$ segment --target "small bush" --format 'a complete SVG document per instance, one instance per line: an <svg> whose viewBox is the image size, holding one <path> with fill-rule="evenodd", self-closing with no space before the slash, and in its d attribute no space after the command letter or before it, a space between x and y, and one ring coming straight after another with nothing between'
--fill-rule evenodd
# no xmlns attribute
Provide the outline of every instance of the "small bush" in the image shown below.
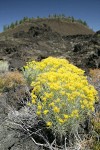
<svg viewBox="0 0 100 150"><path fill-rule="evenodd" d="M22 74L17 71L13 71L15 72L7 72L7 73L3 75L4 74L0 75L0 90L1 92L7 89L13 88L14 87L18 85L22 85L25 84L25 79L24 79Z"/></svg>
<svg viewBox="0 0 100 150"><path fill-rule="evenodd" d="M9 65L7 61L0 61L0 73L3 73L8 71Z"/></svg>
<svg viewBox="0 0 100 150"><path fill-rule="evenodd" d="M100 141L94 141L93 145L92 149L93 147L93 150L99 150L100 148Z"/></svg>
<svg viewBox="0 0 100 150"><path fill-rule="evenodd" d="M28 62L26 66L24 66L24 75L33 88L31 95L32 99L31 104L35 105L37 109L36 113L38 117L43 119L46 123L48 128L51 128L53 132L60 135L61 136L66 134L66 132L74 133L77 132L80 123L86 118L87 114L89 114L94 111L94 105L95 101L97 98L97 92L92 85L89 84L86 77L84 75L84 71L71 64L66 60L57 58L50 57L46 59L45 59L40 62L32 61L33 62Z"/></svg>

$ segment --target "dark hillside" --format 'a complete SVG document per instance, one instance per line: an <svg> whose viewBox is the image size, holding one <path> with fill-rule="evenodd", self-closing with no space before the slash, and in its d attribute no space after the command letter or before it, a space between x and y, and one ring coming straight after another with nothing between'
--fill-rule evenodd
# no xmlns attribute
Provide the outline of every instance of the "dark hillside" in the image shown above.
<svg viewBox="0 0 100 150"><path fill-rule="evenodd" d="M56 32L60 34L61 35L75 35L80 34L78 35L82 34L86 35L90 34L94 34L94 32L86 26L80 23L76 22L69 22L65 20L57 19L34 19L31 21L26 21L26 22L16 26L14 29L10 29L4 33L2 34L11 34L16 32L23 31L27 32L31 26L39 26L39 25L43 26L45 24L51 28L53 32Z"/></svg>
<svg viewBox="0 0 100 150"><path fill-rule="evenodd" d="M34 19L30 21L27 21L19 25L18 25L13 29L9 29L6 31L0 34L0 59L5 59L10 63L10 67L13 68L18 68L22 67L25 63L25 62L30 60L33 59L37 59L39 60L46 57L51 56L62 57L66 58L73 63L78 66L85 69L89 67L96 68L100 67L100 40L98 35L97 35L90 29L86 26L80 23L76 22L69 22L65 20L57 19Z"/></svg>

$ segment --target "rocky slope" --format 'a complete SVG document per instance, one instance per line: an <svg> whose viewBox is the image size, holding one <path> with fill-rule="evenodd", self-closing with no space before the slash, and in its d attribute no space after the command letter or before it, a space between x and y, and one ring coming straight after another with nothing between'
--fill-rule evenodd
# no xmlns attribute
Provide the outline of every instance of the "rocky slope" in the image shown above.
<svg viewBox="0 0 100 150"><path fill-rule="evenodd" d="M22 67L25 63L27 61L33 59L41 59L50 56L54 56L58 57L61 56L68 59L68 60L72 62L76 65L83 68L90 67L97 68L95 67L100 67L100 62L99 64L100 58L100 40L99 36L95 35L93 31L86 27L78 23L69 23L63 22L59 20L45 20L41 19L36 21L34 21L30 23L26 22L26 24L19 25L14 29L9 29L9 30L5 32L0 34L0 59L5 59L9 61L11 68L18 68Z"/></svg>
<svg viewBox="0 0 100 150"><path fill-rule="evenodd" d="M73 23L63 23L62 21L48 20L40 20L29 23L24 24L13 29L0 34L0 59L5 60L9 62L9 70L15 70L16 68L20 70L23 65L28 61L34 59L39 61L49 56L53 56L66 58L72 63L81 68L85 69L87 72L89 68L100 68L100 32L95 33L86 27L82 25ZM34 111L25 106L20 108L18 102L29 98L30 96L29 89L25 86L21 87L19 86L15 88L7 91L0 95L0 150L39 150L37 149L43 150L44 147L34 143L30 137L31 136L27 134L26 130L22 128L23 123L28 120L28 126L33 125L36 117ZM98 83L98 91L100 91L100 86ZM99 105L98 108L99 110Z"/></svg>

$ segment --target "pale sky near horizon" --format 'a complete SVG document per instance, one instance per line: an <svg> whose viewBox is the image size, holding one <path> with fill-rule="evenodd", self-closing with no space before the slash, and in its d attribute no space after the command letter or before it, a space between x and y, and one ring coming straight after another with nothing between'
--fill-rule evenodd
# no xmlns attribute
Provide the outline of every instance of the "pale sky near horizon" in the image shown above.
<svg viewBox="0 0 100 150"><path fill-rule="evenodd" d="M39 16L42 17L46 17L50 14L64 14L67 16L72 16L76 19L81 19L84 21L86 21L90 28L94 30L95 31L100 30L100 0L27 0L0 0L0 32L4 31L3 30L3 25L8 25L12 22L14 22L21 19L25 16L30 17L35 17Z"/></svg>

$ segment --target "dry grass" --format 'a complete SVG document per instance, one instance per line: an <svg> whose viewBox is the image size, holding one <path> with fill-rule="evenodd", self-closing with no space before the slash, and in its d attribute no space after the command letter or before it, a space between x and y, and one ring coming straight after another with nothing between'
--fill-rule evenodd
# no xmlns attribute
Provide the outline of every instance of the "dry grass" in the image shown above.
<svg viewBox="0 0 100 150"><path fill-rule="evenodd" d="M93 82L96 82L100 81L100 69L90 69L90 75L93 80Z"/></svg>
<svg viewBox="0 0 100 150"><path fill-rule="evenodd" d="M10 86L10 84L23 84L25 83L25 79L24 79L22 74L17 71L13 71L15 72L8 72L5 76L6 80ZM13 82L14 83L12 83L12 82Z"/></svg>
<svg viewBox="0 0 100 150"><path fill-rule="evenodd" d="M98 91L99 101L100 103L100 69L91 69L89 74L91 78L91 82L90 80L91 83L96 89Z"/></svg>
<svg viewBox="0 0 100 150"><path fill-rule="evenodd" d="M22 74L17 71L13 71L15 72L8 72L5 74L0 76L0 91L2 91L6 88L10 88L14 87L18 85L25 85L25 80Z"/></svg>

